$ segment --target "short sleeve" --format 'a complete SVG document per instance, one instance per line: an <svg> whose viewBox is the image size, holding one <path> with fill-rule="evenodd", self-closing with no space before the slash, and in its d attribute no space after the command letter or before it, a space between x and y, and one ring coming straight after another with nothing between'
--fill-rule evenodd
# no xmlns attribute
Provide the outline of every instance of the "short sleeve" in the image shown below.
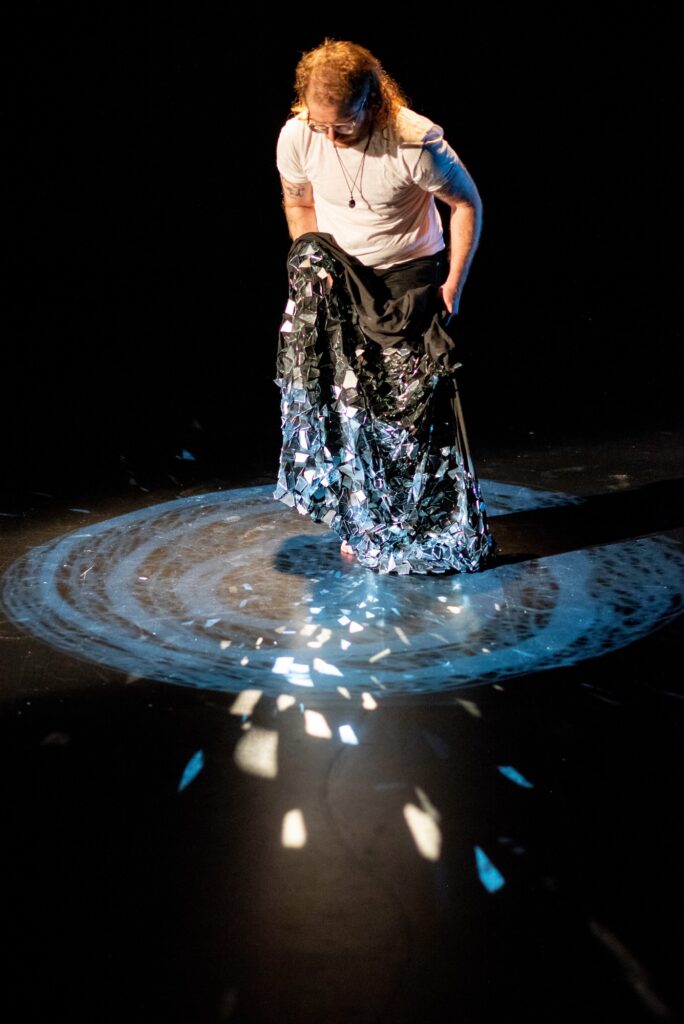
<svg viewBox="0 0 684 1024"><path fill-rule="evenodd" d="M294 183L304 183L308 180L303 170L301 158L296 143L298 137L297 126L293 121L288 121L281 130L278 139L276 150L276 160L278 171L286 181Z"/></svg>
<svg viewBox="0 0 684 1024"><path fill-rule="evenodd" d="M409 158L412 181L422 189L429 192L452 191L456 189L458 182L462 180L464 169L462 162L455 151L444 138L443 129L434 124L424 137L421 150Z"/></svg>

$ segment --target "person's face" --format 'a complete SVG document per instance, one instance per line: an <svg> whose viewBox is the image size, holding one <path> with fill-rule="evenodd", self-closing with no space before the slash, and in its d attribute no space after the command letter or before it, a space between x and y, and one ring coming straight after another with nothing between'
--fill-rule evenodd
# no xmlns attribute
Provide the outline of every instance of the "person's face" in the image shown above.
<svg viewBox="0 0 684 1024"><path fill-rule="evenodd" d="M307 95L306 100L309 127L313 126L313 130L321 131L334 144L338 146L349 146L354 144L366 135L368 126L368 117L365 100L354 104L343 103L339 105L318 102Z"/></svg>

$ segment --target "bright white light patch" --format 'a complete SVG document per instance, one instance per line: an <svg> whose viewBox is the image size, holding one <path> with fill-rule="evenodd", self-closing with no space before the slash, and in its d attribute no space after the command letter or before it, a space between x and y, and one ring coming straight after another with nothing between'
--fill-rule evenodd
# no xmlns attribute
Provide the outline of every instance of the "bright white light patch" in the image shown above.
<svg viewBox="0 0 684 1024"><path fill-rule="evenodd" d="M248 689L243 691L237 696L230 709L230 714L239 716L242 715L251 715L262 694L260 690L252 689Z"/></svg>
<svg viewBox="0 0 684 1024"><path fill-rule="evenodd" d="M370 693L364 692L362 696L362 705L364 709L371 710L375 709L379 706Z"/></svg>
<svg viewBox="0 0 684 1024"><path fill-rule="evenodd" d="M236 745L233 756L236 764L243 772L264 778L276 778L278 773L277 757L278 743L278 735L276 731L253 726L248 732L244 733Z"/></svg>
<svg viewBox="0 0 684 1024"><path fill-rule="evenodd" d="M282 846L288 848L299 849L305 846L307 841L307 832L304 817L302 811L298 809L293 809L285 814L282 822L281 837Z"/></svg>
<svg viewBox="0 0 684 1024"><path fill-rule="evenodd" d="M343 673L334 665L326 662L322 659L318 658L314 658L313 665L314 670L322 674L342 677Z"/></svg>
<svg viewBox="0 0 684 1024"><path fill-rule="evenodd" d="M352 745L358 745L359 742L353 729L350 725L345 724L339 727L339 732L342 742Z"/></svg>
<svg viewBox="0 0 684 1024"><path fill-rule="evenodd" d="M308 665L295 662L294 657L288 656L278 656L275 661L272 668L272 673L277 674L284 675L290 683L295 685L312 687L313 683L310 678Z"/></svg>
<svg viewBox="0 0 684 1024"><path fill-rule="evenodd" d="M439 826L430 814L413 804L406 804L403 810L405 820L419 853L426 859L432 861L438 861L441 853L442 835Z"/></svg>
<svg viewBox="0 0 684 1024"><path fill-rule="evenodd" d="M272 673L286 675L291 671L294 664L294 658L290 656L278 656L275 661L272 668Z"/></svg>
<svg viewBox="0 0 684 1024"><path fill-rule="evenodd" d="M319 738L332 739L332 733L325 717L319 712L310 709L306 709L304 714L305 720L305 730L308 735Z"/></svg>
<svg viewBox="0 0 684 1024"><path fill-rule="evenodd" d="M279 712L283 712L296 703L295 697L285 694L280 694L277 698L276 705Z"/></svg>

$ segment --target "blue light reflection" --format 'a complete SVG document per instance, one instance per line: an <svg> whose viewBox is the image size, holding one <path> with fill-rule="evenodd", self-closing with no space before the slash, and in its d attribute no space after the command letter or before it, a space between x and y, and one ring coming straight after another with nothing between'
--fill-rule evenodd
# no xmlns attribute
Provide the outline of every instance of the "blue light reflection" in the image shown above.
<svg viewBox="0 0 684 1024"><path fill-rule="evenodd" d="M194 495L93 524L33 549L11 566L3 578L2 600L8 615L23 630L80 659L104 664L135 676L206 689L234 691L250 687L273 693L336 693L341 681L347 690L385 695L449 690L576 663L624 646L680 614L684 589L684 560L677 542L665 536L646 537L497 566L482 573L426 577L381 576L340 557L338 537L273 501L268 486ZM498 483L482 482L491 515L575 503L580 499Z"/></svg>

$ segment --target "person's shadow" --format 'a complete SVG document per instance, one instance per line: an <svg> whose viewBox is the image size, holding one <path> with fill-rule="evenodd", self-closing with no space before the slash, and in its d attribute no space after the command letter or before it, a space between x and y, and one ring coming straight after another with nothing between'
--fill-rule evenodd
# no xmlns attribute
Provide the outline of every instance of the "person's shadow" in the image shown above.
<svg viewBox="0 0 684 1024"><path fill-rule="evenodd" d="M613 543L684 527L684 479L678 478L648 484L632 489L606 494L591 495L571 504L527 510L490 516L489 521L499 549L495 564L509 564L594 546Z"/></svg>
<svg viewBox="0 0 684 1024"><path fill-rule="evenodd" d="M649 483L633 489L575 499L571 503L489 515L488 520L498 548L498 555L485 572L496 569L497 565L520 563L542 557L637 538L684 527L684 478ZM285 575L318 575L339 569L344 574L367 571L351 559L339 560L339 537L317 537L310 535L290 536L276 552L274 568Z"/></svg>

